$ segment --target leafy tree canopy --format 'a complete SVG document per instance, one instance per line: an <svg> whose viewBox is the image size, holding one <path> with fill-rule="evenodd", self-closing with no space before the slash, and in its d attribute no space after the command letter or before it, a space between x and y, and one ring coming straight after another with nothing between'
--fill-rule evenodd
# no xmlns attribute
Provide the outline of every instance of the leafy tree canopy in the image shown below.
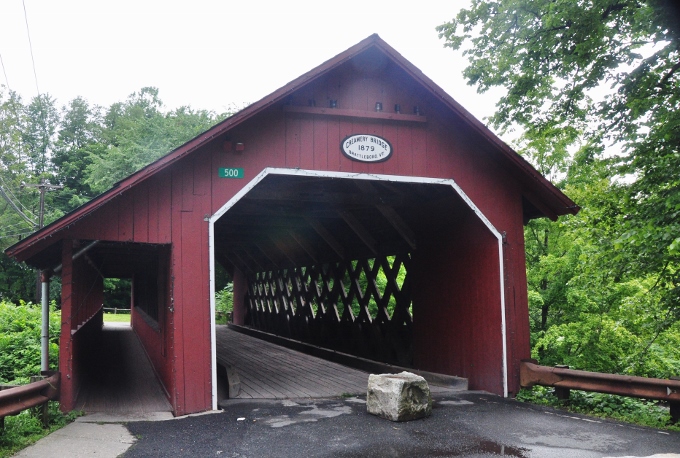
<svg viewBox="0 0 680 458"><path fill-rule="evenodd" d="M447 47L462 51L469 63L463 74L481 93L494 86L505 89L490 123L502 131L517 128L523 133L517 145L520 152L582 206L581 214L553 225L533 220L526 231L529 289L534 349L547 363L573 363L581 368L669 376L678 362L677 352L659 343L676 341L680 314L680 14L673 0L472 0L470 8L460 10L454 19L436 28ZM626 358L611 358L625 353Z"/></svg>
<svg viewBox="0 0 680 458"><path fill-rule="evenodd" d="M25 187L22 183L35 184L44 181L64 188L46 193L45 220L47 224L86 202L96 195L106 190L113 184L194 137L228 115L184 107L173 110L165 110L157 88L148 87L132 94L123 102L115 103L108 108L90 105L85 98L78 97L59 108L57 101L46 93L27 101L0 85L0 251L37 229L39 192L33 187ZM35 272L23 264L18 264L0 252L0 299L14 302L35 300Z"/></svg>

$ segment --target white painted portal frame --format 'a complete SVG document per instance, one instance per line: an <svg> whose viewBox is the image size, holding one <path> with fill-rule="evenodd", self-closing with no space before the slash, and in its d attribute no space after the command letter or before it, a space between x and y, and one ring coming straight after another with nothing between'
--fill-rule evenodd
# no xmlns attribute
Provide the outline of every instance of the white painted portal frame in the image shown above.
<svg viewBox="0 0 680 458"><path fill-rule="evenodd" d="M254 178L208 219L209 227L210 296L212 379L212 409L217 410L217 370L216 366L215 289L215 237L214 224L220 218L268 175L277 175L327 178L411 183L449 185L456 192L496 238L498 242L501 324L503 365L503 389L504 397L508 397L506 323L503 248L503 236L491 223L454 180L450 179L390 175L294 169L280 168L266 168Z"/></svg>

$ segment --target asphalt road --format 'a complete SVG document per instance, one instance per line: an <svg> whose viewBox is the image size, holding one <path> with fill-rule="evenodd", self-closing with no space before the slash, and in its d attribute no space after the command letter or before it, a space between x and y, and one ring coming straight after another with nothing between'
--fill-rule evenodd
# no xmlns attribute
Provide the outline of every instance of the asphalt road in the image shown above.
<svg viewBox="0 0 680 458"><path fill-rule="evenodd" d="M587 417L529 405L483 393L461 392L437 397L430 418L403 423L395 423L367 414L364 400L358 398L318 400L276 401L227 401L224 412L159 422L135 422L125 425L138 441L122 456L127 457L173 456L210 457L489 457L501 456L522 457L615 457L626 456L647 457L656 455L680 458L680 433L661 431Z"/></svg>

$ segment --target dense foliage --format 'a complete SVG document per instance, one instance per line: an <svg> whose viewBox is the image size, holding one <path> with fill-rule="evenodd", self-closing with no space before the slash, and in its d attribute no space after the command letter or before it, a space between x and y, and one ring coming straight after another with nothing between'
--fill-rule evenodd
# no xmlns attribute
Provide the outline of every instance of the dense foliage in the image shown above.
<svg viewBox="0 0 680 458"><path fill-rule="evenodd" d="M41 307L30 303L22 303L16 304L0 300L0 384L21 385L28 383L31 376L40 374ZM16 416L5 417L5 427L0 429L0 458L11 456L16 452L64 425L78 413L65 416L59 411L57 402L49 402L48 417L49 427L44 429L39 417L29 409ZM51 370L56 370L58 359L58 346L60 331L60 312L56 311L54 302L51 307L50 322L50 340L49 349Z"/></svg>
<svg viewBox="0 0 680 458"><path fill-rule="evenodd" d="M515 146L523 155L581 206L580 214L553 223L535 219L526 228L527 259L533 353L543 365L566 364L579 369L659 377L680 376L680 134L680 18L669 0L497 0L473 0L469 8L461 10L453 20L437 27L446 46L463 51L470 61L463 74L482 92L494 86L506 90L490 123L501 131L517 130L521 134Z"/></svg>
<svg viewBox="0 0 680 458"><path fill-rule="evenodd" d="M40 374L41 362L41 306L28 303L21 303L17 305L9 302L0 301L0 384L24 384L29 382L31 376ZM56 311L54 302L51 307L49 330L50 336L49 349L51 370L56 370L58 359L58 348L61 325L60 311Z"/></svg>
<svg viewBox="0 0 680 458"><path fill-rule="evenodd" d="M64 187L46 193L45 225L71 211L107 189L116 182L189 140L225 117L211 112L184 107L165 111L157 89L148 87L132 94L123 102L114 103L108 108L90 105L85 99L78 97L59 108L55 99L45 94L26 102L18 95L0 85L0 249L3 250L38 228L39 194L37 188L29 186L43 182ZM0 300L8 300L16 303L20 300L35 300L35 272L26 266L16 263L0 252ZM124 297L125 291L118 292L123 284L108 281L107 286L115 297Z"/></svg>
<svg viewBox="0 0 680 458"><path fill-rule="evenodd" d="M61 428L83 413L76 411L65 414L61 413L58 402L54 401L48 401L48 428L43 428L42 422L39 416L34 414L31 410L24 411L18 415L5 418L5 425L3 429L0 429L0 458L4 458L13 456L20 450L32 444L51 433Z"/></svg>
<svg viewBox="0 0 680 458"><path fill-rule="evenodd" d="M574 412L639 424L650 427L680 431L680 424L672 425L669 408L654 401L598 393L578 391L572 391L568 400L561 400L557 398L551 389L546 387L537 386L530 390L521 390L516 399L536 404L564 409Z"/></svg>

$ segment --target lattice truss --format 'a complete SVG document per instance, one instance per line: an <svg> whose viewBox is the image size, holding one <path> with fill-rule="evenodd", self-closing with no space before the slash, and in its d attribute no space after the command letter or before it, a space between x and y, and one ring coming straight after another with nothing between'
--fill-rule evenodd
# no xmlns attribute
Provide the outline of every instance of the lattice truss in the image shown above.
<svg viewBox="0 0 680 458"><path fill-rule="evenodd" d="M412 307L408 271L411 260L409 254L404 254L305 267L299 267L259 273L250 277L248 294L246 301L248 312L246 319L247 324L259 329L359 355L371 357L389 362L409 363L411 350Z"/></svg>

